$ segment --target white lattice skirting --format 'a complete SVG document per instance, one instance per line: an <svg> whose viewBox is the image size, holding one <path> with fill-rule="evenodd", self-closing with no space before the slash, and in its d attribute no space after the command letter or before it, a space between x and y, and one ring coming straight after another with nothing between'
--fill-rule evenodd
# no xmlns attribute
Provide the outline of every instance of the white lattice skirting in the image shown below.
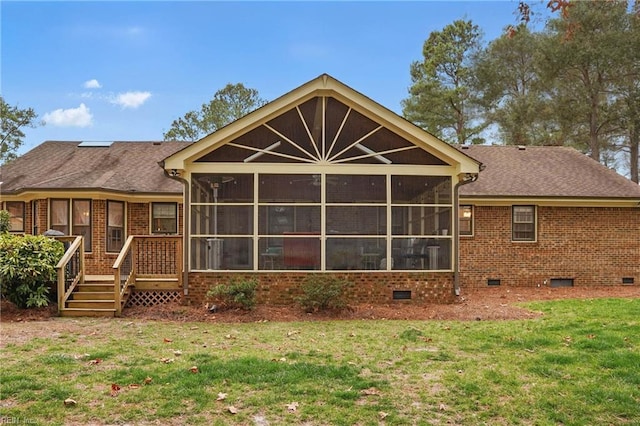
<svg viewBox="0 0 640 426"><path fill-rule="evenodd" d="M130 296L125 307L142 306L153 306L181 301L181 291L134 291Z"/></svg>

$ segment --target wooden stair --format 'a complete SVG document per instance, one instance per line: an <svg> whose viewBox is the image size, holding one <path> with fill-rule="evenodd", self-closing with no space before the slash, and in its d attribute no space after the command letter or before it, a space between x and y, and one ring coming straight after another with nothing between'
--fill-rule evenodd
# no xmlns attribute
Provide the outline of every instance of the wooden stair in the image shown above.
<svg viewBox="0 0 640 426"><path fill-rule="evenodd" d="M77 285L75 289L60 312L61 316L66 317L114 317L116 312L114 297L114 277L111 275L89 275L85 277L85 282Z"/></svg>

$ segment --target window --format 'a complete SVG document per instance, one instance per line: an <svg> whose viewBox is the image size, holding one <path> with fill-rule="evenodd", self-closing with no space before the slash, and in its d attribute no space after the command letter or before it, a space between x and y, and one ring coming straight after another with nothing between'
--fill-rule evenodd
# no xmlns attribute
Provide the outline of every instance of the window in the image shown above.
<svg viewBox="0 0 640 426"><path fill-rule="evenodd" d="M473 207L470 205L461 205L458 212L459 226L459 232L461 236L473 236Z"/></svg>
<svg viewBox="0 0 640 426"><path fill-rule="evenodd" d="M69 222L69 200L63 199L52 199L50 202L50 224L49 228L63 233L65 235L70 235Z"/></svg>
<svg viewBox="0 0 640 426"><path fill-rule="evenodd" d="M536 237L535 216L535 206L513 206L512 213L512 237L513 241L535 241Z"/></svg>
<svg viewBox="0 0 640 426"><path fill-rule="evenodd" d="M107 245L106 243L107 252L119 252L123 246L125 237L124 228L124 202L114 201L107 201Z"/></svg>
<svg viewBox="0 0 640 426"><path fill-rule="evenodd" d="M24 224L25 220L25 202L5 202L6 209L9 213L10 218L9 220L10 228L10 232L24 232L25 230Z"/></svg>
<svg viewBox="0 0 640 426"><path fill-rule="evenodd" d="M178 216L177 213L177 203L152 203L151 208L152 208L151 221L151 230L153 234L177 234L177 229Z"/></svg>
<svg viewBox="0 0 640 426"><path fill-rule="evenodd" d="M84 239L84 249L87 253L91 251L92 243L91 210L91 200L74 200L72 202L72 230L71 234L76 236L81 235Z"/></svg>

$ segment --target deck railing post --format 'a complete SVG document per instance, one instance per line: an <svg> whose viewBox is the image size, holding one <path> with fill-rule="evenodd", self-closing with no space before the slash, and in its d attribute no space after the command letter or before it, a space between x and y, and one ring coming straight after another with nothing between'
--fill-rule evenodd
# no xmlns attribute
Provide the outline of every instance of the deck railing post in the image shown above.
<svg viewBox="0 0 640 426"><path fill-rule="evenodd" d="M61 313L64 306L65 286L65 267L57 268L57 289L58 309L58 313Z"/></svg>

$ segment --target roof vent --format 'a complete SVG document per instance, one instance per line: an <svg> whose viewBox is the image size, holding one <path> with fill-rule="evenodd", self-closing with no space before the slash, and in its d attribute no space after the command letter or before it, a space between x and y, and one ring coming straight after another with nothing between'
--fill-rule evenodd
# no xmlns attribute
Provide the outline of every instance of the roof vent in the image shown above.
<svg viewBox="0 0 640 426"><path fill-rule="evenodd" d="M522 151L526 150L526 147L523 145L518 145L518 150Z"/></svg>
<svg viewBox="0 0 640 426"><path fill-rule="evenodd" d="M113 141L83 141L77 146L80 147L110 147L113 143Z"/></svg>
<svg viewBox="0 0 640 426"><path fill-rule="evenodd" d="M154 146L158 146L162 144L162 142L158 141L154 141L153 144Z"/></svg>
<svg viewBox="0 0 640 426"><path fill-rule="evenodd" d="M461 149L466 150L470 149L469 148L469 145L461 145Z"/></svg>

